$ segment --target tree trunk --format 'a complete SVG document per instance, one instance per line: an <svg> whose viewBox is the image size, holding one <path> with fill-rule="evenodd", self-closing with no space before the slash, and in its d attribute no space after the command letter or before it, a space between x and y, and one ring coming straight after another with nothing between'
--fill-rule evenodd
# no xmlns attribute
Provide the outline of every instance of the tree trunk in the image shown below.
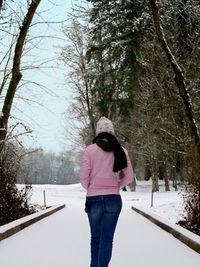
<svg viewBox="0 0 200 267"><path fill-rule="evenodd" d="M169 178L169 171L168 166L166 166L164 178L165 185L165 189L166 193L168 191L170 191L169 180L170 176Z"/></svg>
<svg viewBox="0 0 200 267"><path fill-rule="evenodd" d="M158 170L156 160L156 158L153 162L152 169L151 174L152 172L151 180L152 178L152 191L155 192L159 191L158 175Z"/></svg>
<svg viewBox="0 0 200 267"><path fill-rule="evenodd" d="M152 176L152 191L155 192L159 191L159 189L158 178L157 173L153 173Z"/></svg>
<svg viewBox="0 0 200 267"><path fill-rule="evenodd" d="M173 186L176 192L178 189L178 185L177 180L179 175L180 174L176 172L176 168L174 166L172 169L172 176L173 182Z"/></svg>
<svg viewBox="0 0 200 267"><path fill-rule="evenodd" d="M94 139L96 135L95 127L94 118L93 114L92 105L89 94L89 86L87 81L85 81L86 97L87 110L90 122L92 133Z"/></svg>
<svg viewBox="0 0 200 267"><path fill-rule="evenodd" d="M196 156L199 163L200 161L200 135L197 127L195 121L190 98L185 83L185 79L181 69L171 51L166 40L159 15L157 6L155 0L149 0L150 2L155 27L158 38L165 53L173 69L175 76L174 80L179 90L179 94L183 101L185 107L187 119L188 119L190 126L191 135L193 140L194 146L194 151L192 151Z"/></svg>
<svg viewBox="0 0 200 267"><path fill-rule="evenodd" d="M0 12L1 12L3 4L3 0L0 0Z"/></svg>
<svg viewBox="0 0 200 267"><path fill-rule="evenodd" d="M19 35L16 43L14 56L12 70L11 78L5 98L3 105L2 114L0 118L0 154L2 150L4 145L4 141L6 137L7 133L7 126L10 113L17 87L22 77L20 70L21 61L22 53L27 35L30 26L35 13L37 8L42 0L32 0L20 29Z"/></svg>
<svg viewBox="0 0 200 267"><path fill-rule="evenodd" d="M145 171L144 176L144 180L147 181L150 179L151 175L150 167L149 164L147 165L145 165Z"/></svg>

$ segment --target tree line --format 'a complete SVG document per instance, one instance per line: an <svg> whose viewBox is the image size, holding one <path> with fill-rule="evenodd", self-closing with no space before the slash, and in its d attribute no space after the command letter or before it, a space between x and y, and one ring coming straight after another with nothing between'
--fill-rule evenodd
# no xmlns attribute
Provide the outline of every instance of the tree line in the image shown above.
<svg viewBox="0 0 200 267"><path fill-rule="evenodd" d="M40 149L36 151L26 151L21 162L20 168L17 177L17 182L22 184L26 183L31 184L60 184L64 185L77 183L79 180L79 170L77 160L78 155L77 155L71 151L67 151L56 154L53 152L46 152Z"/></svg>
<svg viewBox="0 0 200 267"><path fill-rule="evenodd" d="M175 187L177 183L193 185L194 190L191 195L198 196L189 203L189 211L195 222L200 226L200 218L197 211L200 207L200 144L199 140L200 116L199 70L200 62L199 52L200 32L200 8L199 1L181 0L176 1L166 0L161 2L142 0L131 1L127 0L96 1L90 0L88 6L76 7L71 16L71 24L62 30L66 38L66 46L62 49L61 58L70 69L68 73L68 79L76 92L76 96L71 107L75 118L81 122L83 126L80 136L82 143L90 143L95 134L95 125L100 116L106 116L114 122L117 136L128 150L138 179L152 179L152 191L159 191L158 178L165 179L166 190L169 190L169 180L173 179Z"/></svg>
<svg viewBox="0 0 200 267"><path fill-rule="evenodd" d="M189 227L191 220L196 227L195 231L199 233L200 223L200 170L200 148L199 144L200 112L199 74L200 10L199 1L183 0L174 1L166 0L158 3L154 0L87 0L82 8L77 6L71 15L71 24L63 29L66 40L66 45L62 50L60 58L68 67L67 81L75 90L75 95L70 111L70 116L78 122L78 126L82 125L79 137L79 144L89 144L95 135L95 125L100 116L106 116L114 122L117 136L128 150L137 176L142 179L152 179L152 191L159 190L158 178L165 179L166 190L169 190L169 179L173 179L176 186L177 182L185 182L187 195L186 199L187 215L183 224ZM15 191L16 173L13 169L17 169L18 159L12 167L12 161L5 155L10 155L11 148L13 158L17 155L15 141L19 144L18 137L21 133L12 135L19 123L10 128L8 124L14 99L19 88L25 84L23 80L24 63L22 59L23 54L29 42L33 45L34 37L30 38L31 28L39 6L42 0L22 1L18 2L5 0L0 2L0 41L8 37L8 45L1 51L0 74L1 72L0 97L2 109L0 113L0 161L1 195L10 183L14 189L13 194L18 195L23 207L23 201L19 194ZM49 180L54 181L53 171L61 169L62 163L70 159L65 157L60 161L51 155L45 155L37 152L34 157L27 155L24 159L24 164L28 170L28 162L37 162L35 170L47 170L50 163L56 168L49 170ZM31 132L22 122L20 125L27 134ZM30 173L35 173L29 168ZM40 165L42 161L44 169Z"/></svg>

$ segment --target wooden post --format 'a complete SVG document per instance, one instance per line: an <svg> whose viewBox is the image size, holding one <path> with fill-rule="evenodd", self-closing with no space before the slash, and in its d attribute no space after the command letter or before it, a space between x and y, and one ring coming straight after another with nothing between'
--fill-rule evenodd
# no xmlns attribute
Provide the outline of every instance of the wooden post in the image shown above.
<svg viewBox="0 0 200 267"><path fill-rule="evenodd" d="M46 204L46 197L45 190L43 190L44 200L44 207L46 208L47 207Z"/></svg>
<svg viewBox="0 0 200 267"><path fill-rule="evenodd" d="M151 195L151 207L153 207L153 194L154 192L152 188Z"/></svg>

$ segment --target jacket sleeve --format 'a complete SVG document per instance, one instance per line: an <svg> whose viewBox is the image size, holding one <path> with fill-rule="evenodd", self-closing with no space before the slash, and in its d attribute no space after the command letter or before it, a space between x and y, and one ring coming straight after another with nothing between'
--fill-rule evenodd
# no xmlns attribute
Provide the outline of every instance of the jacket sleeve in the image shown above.
<svg viewBox="0 0 200 267"><path fill-rule="evenodd" d="M90 177L91 167L89 151L88 152L87 147L84 152L83 158L80 170L80 182L83 188L84 187L87 191L87 189L89 186Z"/></svg>
<svg viewBox="0 0 200 267"><path fill-rule="evenodd" d="M126 149L124 149L126 154L127 160L127 167L123 169L123 177L119 182L119 187L122 188L127 185L133 182L134 178L134 174L131 162L130 163L130 159L128 153Z"/></svg>

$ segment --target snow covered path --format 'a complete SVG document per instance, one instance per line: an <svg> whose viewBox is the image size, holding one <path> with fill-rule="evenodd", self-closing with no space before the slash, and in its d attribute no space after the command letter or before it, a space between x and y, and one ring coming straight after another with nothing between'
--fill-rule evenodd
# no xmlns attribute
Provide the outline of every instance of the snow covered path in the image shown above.
<svg viewBox="0 0 200 267"><path fill-rule="evenodd" d="M54 191L54 199L65 202L66 208L41 221L38 222L11 237L0 242L0 263L1 267L89 267L89 228L86 214L83 212L84 200L84 193L78 184L70 189L67 197L62 199L62 194ZM130 194L123 193L123 198L124 206L119 221L115 237L113 251L113 257L109 267L182 267L200 267L200 255L192 250L172 236L140 215L134 212L130 208L132 203L130 200Z"/></svg>

